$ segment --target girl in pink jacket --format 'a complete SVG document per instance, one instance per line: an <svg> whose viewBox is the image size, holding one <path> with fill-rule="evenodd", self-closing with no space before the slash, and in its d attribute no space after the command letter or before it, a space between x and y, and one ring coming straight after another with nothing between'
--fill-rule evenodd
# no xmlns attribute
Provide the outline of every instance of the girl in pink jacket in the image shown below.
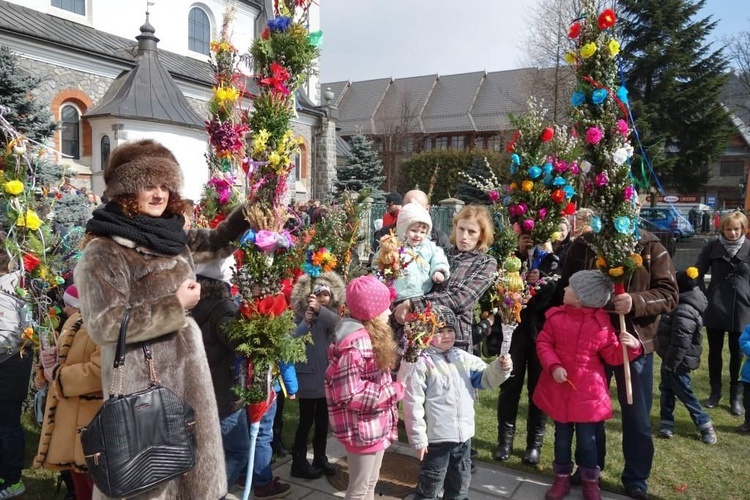
<svg viewBox="0 0 750 500"><path fill-rule="evenodd" d="M628 347L631 361L643 352L639 341L629 333L623 331L618 337L611 323L609 314L601 309L611 298L613 287L611 280L598 270L575 272L564 291L563 306L549 309L544 326L537 338L536 348L542 367L540 378L533 395L533 402L555 421L555 459L553 463L555 475L554 483L545 496L546 500L563 499L570 492L570 478L573 467L572 456L572 438L575 431L577 452L580 459L583 495L586 500L602 499L598 484L599 470L597 465L596 424L612 417L612 410L604 364L619 365L623 363L621 343Z"/></svg>
<svg viewBox="0 0 750 500"><path fill-rule="evenodd" d="M397 437L397 402L403 397L404 389L401 383L392 381L391 372L396 363L396 346L388 320L391 302L389 289L372 276L362 276L351 281L346 288L346 303L350 317L342 320L336 328L335 339L328 352L329 365L325 373L325 389L331 427L334 434L346 448L350 476L345 499L374 499L374 489L377 482L384 452Z"/></svg>

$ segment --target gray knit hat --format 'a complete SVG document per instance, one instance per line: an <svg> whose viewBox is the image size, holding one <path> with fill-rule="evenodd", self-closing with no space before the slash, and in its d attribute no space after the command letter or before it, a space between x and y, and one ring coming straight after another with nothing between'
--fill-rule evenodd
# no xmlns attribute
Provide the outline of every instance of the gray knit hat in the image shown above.
<svg viewBox="0 0 750 500"><path fill-rule="evenodd" d="M455 314L451 309L446 306L442 305L435 305L431 307L436 314L437 314L438 318L444 325L444 327L456 328L457 324L457 320Z"/></svg>
<svg viewBox="0 0 750 500"><path fill-rule="evenodd" d="M109 199L122 195L134 195L149 186L154 186L163 184L173 193L179 194L182 188L183 180L182 170L172 152L156 141L149 139L125 143L113 150L104 171L104 179L106 186L104 195Z"/></svg>
<svg viewBox="0 0 750 500"><path fill-rule="evenodd" d="M611 280L601 272L597 270L578 271L570 277L569 283L580 300L585 307L599 308L604 306L609 301L614 290L614 286Z"/></svg>

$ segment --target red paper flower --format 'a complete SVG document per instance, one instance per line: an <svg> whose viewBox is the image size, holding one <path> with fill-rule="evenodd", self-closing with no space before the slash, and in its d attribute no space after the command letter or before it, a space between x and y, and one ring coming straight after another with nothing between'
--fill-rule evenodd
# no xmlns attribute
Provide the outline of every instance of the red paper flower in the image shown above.
<svg viewBox="0 0 750 500"><path fill-rule="evenodd" d="M274 91L280 94L287 95L290 93L289 89L285 86L285 82L289 79L290 76L287 70L281 65L276 62L272 63L270 68L273 75L260 81L261 84L273 87Z"/></svg>
<svg viewBox="0 0 750 500"><path fill-rule="evenodd" d="M563 211L565 215L572 215L576 212L576 208L575 204L571 202L572 203L568 203Z"/></svg>
<svg viewBox="0 0 750 500"><path fill-rule="evenodd" d="M266 40L270 37L270 29L267 25L262 32L261 35L261 39Z"/></svg>
<svg viewBox="0 0 750 500"><path fill-rule="evenodd" d="M275 295L262 298L255 301L255 306L258 313L272 317L276 317L283 313L287 308L288 304L283 293L280 293Z"/></svg>
<svg viewBox="0 0 750 500"><path fill-rule="evenodd" d="M511 152L515 151L516 142L520 137L520 131L517 130L513 135L511 141L507 144L506 149L507 152Z"/></svg>
<svg viewBox="0 0 750 500"><path fill-rule="evenodd" d="M555 189L550 195L552 199L555 203L560 203L565 199L565 195L564 191L560 189Z"/></svg>
<svg viewBox="0 0 750 500"><path fill-rule="evenodd" d="M572 39L578 38L581 32L581 27L580 22L576 21L571 24L569 28L568 37Z"/></svg>
<svg viewBox="0 0 750 500"><path fill-rule="evenodd" d="M615 12L611 9L605 9L599 16L597 22L598 26L600 30L605 30L615 25L616 19Z"/></svg>
<svg viewBox="0 0 750 500"><path fill-rule="evenodd" d="M24 270L27 272L32 272L40 265L41 261L38 257L32 254L26 253L23 257Z"/></svg>
<svg viewBox="0 0 750 500"><path fill-rule="evenodd" d="M543 131L541 137L542 142L547 142L551 141L554 135L554 128L552 127L546 127Z"/></svg>

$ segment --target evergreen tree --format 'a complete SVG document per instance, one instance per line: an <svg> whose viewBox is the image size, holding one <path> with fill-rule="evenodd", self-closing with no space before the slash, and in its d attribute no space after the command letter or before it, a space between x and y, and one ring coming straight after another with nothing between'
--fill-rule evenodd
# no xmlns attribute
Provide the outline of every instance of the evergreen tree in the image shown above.
<svg viewBox="0 0 750 500"><path fill-rule="evenodd" d="M468 204L474 203L477 204L487 204L489 200L486 194L482 191L468 182L463 178L457 188L456 197ZM490 177L491 173L487 165L485 157L475 157L466 173L470 177L476 179L485 179Z"/></svg>
<svg viewBox="0 0 750 500"><path fill-rule="evenodd" d="M626 85L640 138L656 172L669 184L684 192L697 192L708 181L708 162L723 151L730 132L730 120L720 101L720 94L727 80L727 61L719 48L715 50L705 40L717 24L711 17L696 18L706 0L619 0L618 22L622 36L625 65ZM636 155L633 160L636 177L640 177L642 159Z"/></svg>
<svg viewBox="0 0 750 500"><path fill-rule="evenodd" d="M41 105L34 99L32 92L40 83L41 79L27 74L20 66L16 55L7 46L0 46L0 104L5 119L20 133L29 138L42 143L51 136L56 126L47 107ZM0 133L0 147L5 148L8 139Z"/></svg>
<svg viewBox="0 0 750 500"><path fill-rule="evenodd" d="M380 187L385 180L382 163L378 156L377 152L373 150L371 141L363 135L359 134L352 137L351 142L351 153L347 161L346 165L337 167L337 179L334 184L338 194L346 190L358 192L364 189L368 189L372 198L376 201L383 201L384 195Z"/></svg>

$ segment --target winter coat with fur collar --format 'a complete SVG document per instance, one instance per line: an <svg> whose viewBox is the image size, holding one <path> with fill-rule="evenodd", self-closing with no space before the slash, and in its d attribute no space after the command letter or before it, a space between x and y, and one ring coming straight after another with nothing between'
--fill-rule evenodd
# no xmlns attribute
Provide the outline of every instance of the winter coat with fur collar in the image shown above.
<svg viewBox="0 0 750 500"><path fill-rule="evenodd" d="M75 270L75 281L79 292L82 316L92 339L102 346L102 376L103 388L110 385L115 347L122 318L127 307L131 307L123 381L124 393L144 390L149 384L148 370L141 350L135 343L148 340L151 344L155 368L161 383L195 409L196 465L190 473L134 498L169 500L216 500L224 496L227 489L223 450L217 407L200 329L192 318L187 316L175 294L179 285L186 279L195 279L194 262L204 262L229 256L233 250L232 244L248 227L240 207L214 230L194 229L188 231L188 244L179 255L171 256L156 253L150 249L138 247L131 241L118 237L97 237L89 242ZM97 490L93 498L103 498Z"/></svg>

